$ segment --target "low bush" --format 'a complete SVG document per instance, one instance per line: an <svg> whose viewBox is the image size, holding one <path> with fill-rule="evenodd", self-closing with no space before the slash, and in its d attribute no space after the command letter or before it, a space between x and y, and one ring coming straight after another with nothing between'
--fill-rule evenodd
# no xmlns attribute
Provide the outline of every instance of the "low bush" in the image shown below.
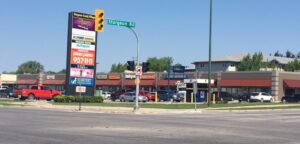
<svg viewBox="0 0 300 144"><path fill-rule="evenodd" d="M57 96L55 97L54 98L54 102L63 103L70 103L77 102L81 101L83 103L101 103L103 102L103 98L100 96L80 96L82 97L76 96Z"/></svg>

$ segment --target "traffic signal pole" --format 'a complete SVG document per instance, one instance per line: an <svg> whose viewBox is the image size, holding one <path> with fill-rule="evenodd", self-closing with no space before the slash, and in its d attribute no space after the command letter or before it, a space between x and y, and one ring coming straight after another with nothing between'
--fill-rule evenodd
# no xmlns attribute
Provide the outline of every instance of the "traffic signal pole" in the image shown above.
<svg viewBox="0 0 300 144"><path fill-rule="evenodd" d="M209 26L209 58L208 73L208 98L207 103L208 107L210 107L211 99L211 51L212 43L211 45L212 41L212 10L213 0L210 0L210 11Z"/></svg>
<svg viewBox="0 0 300 144"><path fill-rule="evenodd" d="M135 79L136 85L136 94L135 101L134 112L137 112L139 109L138 99L139 93L139 88L140 78L140 74L139 76L136 72L136 80ZM136 67L140 66L139 65L139 40L138 35L134 29L130 27L128 27L134 34L136 38L137 42L137 60L135 70L136 71Z"/></svg>

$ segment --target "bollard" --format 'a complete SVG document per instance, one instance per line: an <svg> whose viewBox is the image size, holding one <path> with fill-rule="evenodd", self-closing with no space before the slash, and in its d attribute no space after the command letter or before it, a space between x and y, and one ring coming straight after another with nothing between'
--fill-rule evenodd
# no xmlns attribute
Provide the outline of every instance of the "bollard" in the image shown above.
<svg viewBox="0 0 300 144"><path fill-rule="evenodd" d="M215 101L215 94L213 94L213 104L217 103Z"/></svg>
<svg viewBox="0 0 300 144"><path fill-rule="evenodd" d="M155 103L159 102L158 101L157 92L155 92Z"/></svg>
<svg viewBox="0 0 300 144"><path fill-rule="evenodd" d="M192 92L191 94L191 103L193 103L194 98L194 94Z"/></svg>
<svg viewBox="0 0 300 144"><path fill-rule="evenodd" d="M186 103L186 93L184 93L184 103Z"/></svg>

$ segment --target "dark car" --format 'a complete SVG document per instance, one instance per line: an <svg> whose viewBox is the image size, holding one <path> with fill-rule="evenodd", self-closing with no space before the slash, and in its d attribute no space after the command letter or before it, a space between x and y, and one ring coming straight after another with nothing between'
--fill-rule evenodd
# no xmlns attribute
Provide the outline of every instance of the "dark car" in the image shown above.
<svg viewBox="0 0 300 144"><path fill-rule="evenodd" d="M9 88L7 89L1 89L0 92L0 97L5 98L9 98L13 97L14 91L13 93L13 89Z"/></svg>
<svg viewBox="0 0 300 144"><path fill-rule="evenodd" d="M165 90L159 90L158 92L157 90L158 100L161 101L171 101L169 100L173 99L174 92Z"/></svg>
<svg viewBox="0 0 300 144"><path fill-rule="evenodd" d="M215 101L223 102L234 101L235 100L235 96L227 92L219 92L219 94L218 96L218 92L212 92L211 100L213 100L213 95L215 95Z"/></svg>
<svg viewBox="0 0 300 144"><path fill-rule="evenodd" d="M133 90L129 89L124 89L122 90L116 91L112 93L111 94L111 100L113 101L117 101L115 100L119 99L120 95L121 95L127 92L133 92Z"/></svg>
<svg viewBox="0 0 300 144"><path fill-rule="evenodd" d="M246 101L246 102L250 102L250 94L244 93L246 94L242 94L238 95L238 98L239 102Z"/></svg>
<svg viewBox="0 0 300 144"><path fill-rule="evenodd" d="M282 97L281 101L284 103L289 102L300 102L300 95L290 95Z"/></svg>

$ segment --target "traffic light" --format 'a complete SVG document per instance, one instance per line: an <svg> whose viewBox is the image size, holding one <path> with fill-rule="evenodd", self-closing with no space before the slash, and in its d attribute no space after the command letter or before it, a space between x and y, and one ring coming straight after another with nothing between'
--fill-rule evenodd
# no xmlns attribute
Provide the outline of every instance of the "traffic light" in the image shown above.
<svg viewBox="0 0 300 144"><path fill-rule="evenodd" d="M96 10L95 19L95 31L100 32L104 32L104 10Z"/></svg>
<svg viewBox="0 0 300 144"><path fill-rule="evenodd" d="M127 69L131 71L134 71L135 69L135 62L133 61L127 61Z"/></svg>
<svg viewBox="0 0 300 144"><path fill-rule="evenodd" d="M150 66L149 62L143 62L142 64L142 68L143 72L145 72L149 71L149 64Z"/></svg>

